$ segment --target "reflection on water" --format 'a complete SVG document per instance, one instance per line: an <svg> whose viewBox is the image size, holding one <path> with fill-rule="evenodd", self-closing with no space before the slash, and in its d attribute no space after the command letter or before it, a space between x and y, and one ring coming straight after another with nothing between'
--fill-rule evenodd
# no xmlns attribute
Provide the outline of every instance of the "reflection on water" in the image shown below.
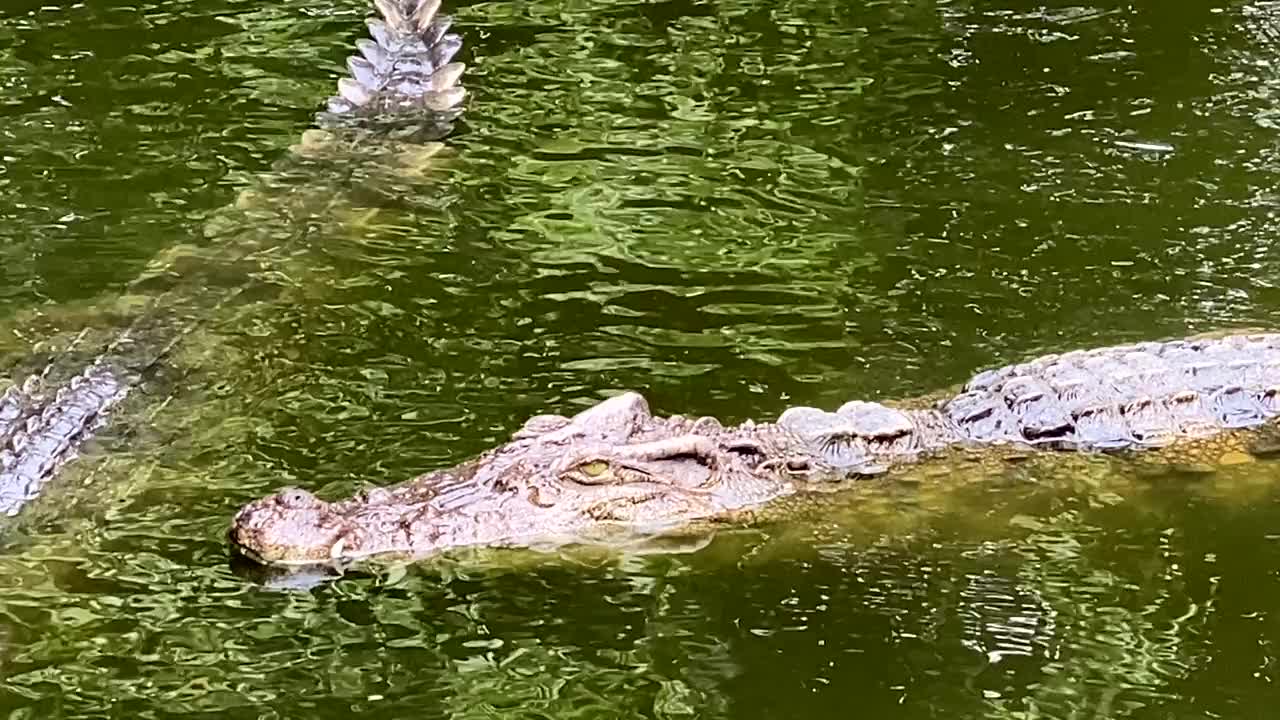
<svg viewBox="0 0 1280 720"><path fill-rule="evenodd" d="M460 460L506 436L526 415L577 408L618 387L643 388L658 411L768 418L789 405L920 394L958 382L976 369L1049 351L1244 325L1276 326L1274 210L1276 80L1271 61L1280 20L1272 4L944 2L479 2L456 7L475 94L460 132L420 177L350 158L289 156L362 27L360 0L185 0L165 3L10 3L0 10L0 233L5 345L18 353L48 326L69 332L98 317L152 260L221 263L228 287L251 274L250 291L211 312L158 385L51 496L0 537L0 710L13 717L168 716L342 717L365 711L420 717L806 717L861 712L910 717L1142 717L1265 716L1274 678L1276 466L1262 462L1205 474L1061 457L984 475L943 469L817 499L691 552L630 556L590 550L554 556L511 552L348 577L305 591L278 591L247 583L228 568L223 533L236 506L287 482L334 494Z"/></svg>
<svg viewBox="0 0 1280 720"><path fill-rule="evenodd" d="M431 563L341 579L308 592L265 590L243 582L225 567L220 518L183 519L182 503L140 502L75 533L51 534L4 559L6 703L43 718L61 706L74 714L226 711L343 717L353 709L453 717L622 716L777 717L838 710L854 698L871 711L999 717L1068 717L1086 711L1106 718L1156 709L1193 714L1206 707L1199 690L1216 662L1249 657L1261 649L1217 644L1245 622L1256 635L1277 559L1260 525L1271 512L1276 467L1262 466L1178 485L1161 476L1135 482L1126 462L1114 461L1057 478L1053 462L1034 463L1005 478L933 478L893 497L873 488L823 501L820 515L723 535L700 553L625 558L579 553L559 557L513 552L492 553L489 563ZM1252 664L1225 675L1236 684L1249 680Z"/></svg>

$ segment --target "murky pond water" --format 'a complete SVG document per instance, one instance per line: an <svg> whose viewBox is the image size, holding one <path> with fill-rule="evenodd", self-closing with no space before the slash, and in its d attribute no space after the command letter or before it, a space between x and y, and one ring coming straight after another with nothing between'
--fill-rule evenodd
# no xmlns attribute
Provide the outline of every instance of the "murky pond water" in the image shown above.
<svg viewBox="0 0 1280 720"><path fill-rule="evenodd" d="M450 148L420 179L289 157L364 26L361 0L91 0L74 4L10 0L0 11L0 323L9 355L98 319L157 255L217 259L252 248L252 289L209 313L156 384L50 494L0 535L0 711L11 717L492 717L805 718L818 716L1128 718L1270 717L1280 636L1280 466L1258 462L1208 473L1086 458L1047 459L994 472L923 476L821 497L790 519L724 533L677 553L497 553L344 578L307 591L264 590L229 569L223 533L236 506L288 482L333 495L458 461L506 437L528 414L575 409L619 388L642 388L658 411L768 419L787 406L918 395L960 382L977 369L1050 351L1244 326L1279 327L1277 212L1280 7L1270 2L795 1L449 3L466 38L472 100Z"/></svg>

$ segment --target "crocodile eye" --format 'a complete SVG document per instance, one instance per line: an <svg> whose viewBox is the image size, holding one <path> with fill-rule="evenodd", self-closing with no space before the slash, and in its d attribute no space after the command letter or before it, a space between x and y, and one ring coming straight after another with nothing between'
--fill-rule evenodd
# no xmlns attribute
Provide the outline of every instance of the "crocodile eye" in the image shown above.
<svg viewBox="0 0 1280 720"><path fill-rule="evenodd" d="M615 474L614 468L605 460L594 460L589 462L585 462L575 466L565 475L566 479L584 485L603 485L616 483L622 481Z"/></svg>
<svg viewBox="0 0 1280 720"><path fill-rule="evenodd" d="M287 508L294 509L304 509L317 504L317 500L314 495L304 490L298 488L288 487L279 491L278 496L280 504Z"/></svg>
<svg viewBox="0 0 1280 720"><path fill-rule="evenodd" d="M583 473L589 477L596 478L604 474L608 469L608 464L603 461L594 461L580 466L578 469Z"/></svg>

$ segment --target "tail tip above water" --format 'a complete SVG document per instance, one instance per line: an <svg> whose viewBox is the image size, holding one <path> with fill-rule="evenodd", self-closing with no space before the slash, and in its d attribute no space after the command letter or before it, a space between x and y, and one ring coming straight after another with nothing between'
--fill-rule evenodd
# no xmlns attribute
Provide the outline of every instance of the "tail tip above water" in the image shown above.
<svg viewBox="0 0 1280 720"><path fill-rule="evenodd" d="M448 18L438 15L443 0L374 0L374 4L390 31L400 34L409 34L421 37L434 29L433 25L439 17L447 26Z"/></svg>
<svg viewBox="0 0 1280 720"><path fill-rule="evenodd" d="M371 38L356 43L360 54L348 60L349 76L339 80L338 94L329 99L327 112L321 115L321 125L394 126L422 124L412 119L415 111L424 111L434 117L422 129L432 140L447 134L449 122L458 116L466 93L459 83L466 65L452 60L462 47L461 37L448 31L452 22L449 16L440 14L441 0L373 0L379 16L368 21Z"/></svg>

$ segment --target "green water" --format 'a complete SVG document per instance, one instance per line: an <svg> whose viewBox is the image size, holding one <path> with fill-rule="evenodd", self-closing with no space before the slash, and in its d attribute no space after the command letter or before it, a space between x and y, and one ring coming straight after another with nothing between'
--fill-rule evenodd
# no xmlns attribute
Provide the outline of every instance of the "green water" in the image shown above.
<svg viewBox="0 0 1280 720"><path fill-rule="evenodd" d="M223 534L235 507L288 482L333 495L459 461L503 439L530 414L578 409L619 388L643 389L657 411L768 419L787 406L918 395L959 382L978 369L1051 351L1243 326L1280 327L1276 245L1280 13L1268 2L811 2L449 2L467 43L471 100L448 157L419 179L288 156L363 30L361 0L94 0L72 3L9 0L0 10L0 306L7 352L94 320L158 254L185 246L196 259L253 248L251 291L210 314L161 379L45 498L0 536L0 713L16 718L252 717L647 718L1272 718L1280 637L1280 466L1254 463L1208 474L1141 469L1122 462L1064 459L825 496L793 521L734 530L685 553L500 554L350 577L305 591L265 590L230 569ZM229 209L244 188L257 189L247 212Z"/></svg>

